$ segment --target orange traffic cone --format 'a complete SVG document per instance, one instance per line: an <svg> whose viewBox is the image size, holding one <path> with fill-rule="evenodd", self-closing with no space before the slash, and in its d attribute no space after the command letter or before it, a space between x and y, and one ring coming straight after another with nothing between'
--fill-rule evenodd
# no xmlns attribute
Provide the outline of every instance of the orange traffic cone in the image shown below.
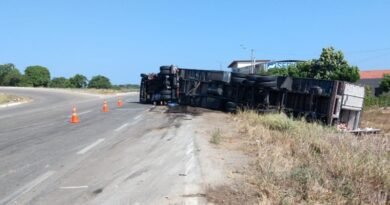
<svg viewBox="0 0 390 205"><path fill-rule="evenodd" d="M121 97L118 97L117 107L118 105L118 107L122 107L123 105L123 103Z"/></svg>
<svg viewBox="0 0 390 205"><path fill-rule="evenodd" d="M80 122L79 118L77 114L77 111L75 106L73 106L71 119L70 122L73 123L79 123Z"/></svg>
<svg viewBox="0 0 390 205"><path fill-rule="evenodd" d="M109 110L107 103L106 99L105 101L104 99L103 107L102 111L104 112L108 112Z"/></svg>

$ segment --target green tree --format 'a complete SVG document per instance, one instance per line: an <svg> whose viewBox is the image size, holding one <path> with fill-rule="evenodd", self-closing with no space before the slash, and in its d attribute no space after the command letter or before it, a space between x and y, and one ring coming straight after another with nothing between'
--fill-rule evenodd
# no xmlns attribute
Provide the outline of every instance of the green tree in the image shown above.
<svg viewBox="0 0 390 205"><path fill-rule="evenodd" d="M336 51L332 46L328 48L323 48L319 59L313 59L313 60L295 64L290 66L286 68L280 68L270 69L269 73L273 75L277 75L297 77L310 78L332 80L340 80L352 82L355 82L360 79L359 70L356 66L350 66L344 58L344 54L340 51Z"/></svg>
<svg viewBox="0 0 390 205"><path fill-rule="evenodd" d="M22 76L19 71L13 64L9 63L9 64L0 65L0 85L7 86L16 86L20 83Z"/></svg>
<svg viewBox="0 0 390 205"><path fill-rule="evenodd" d="M31 81L30 82L29 78L24 75L21 76L21 82L20 80L19 86L24 87L33 87L33 85Z"/></svg>
<svg viewBox="0 0 390 205"><path fill-rule="evenodd" d="M390 91L390 74L385 74L383 79L380 84L379 87L382 91L383 92L385 93Z"/></svg>
<svg viewBox="0 0 390 205"><path fill-rule="evenodd" d="M79 88L83 88L87 87L88 83L88 79L83 75L79 74L76 74L76 75L70 78L69 81L72 87Z"/></svg>
<svg viewBox="0 0 390 205"><path fill-rule="evenodd" d="M96 88L98 89L103 88L108 89L106 88L111 88L112 86L110 81L107 77L100 75L96 76L92 77L92 78L89 82L88 87L91 88Z"/></svg>
<svg viewBox="0 0 390 205"><path fill-rule="evenodd" d="M332 46L328 48L323 48L322 52L319 59L314 61L314 65L312 67L311 74L313 78L321 79L336 80L340 80L352 82L355 82L360 79L359 70L356 66L350 66L344 58L344 54L340 51L336 51Z"/></svg>
<svg viewBox="0 0 390 205"><path fill-rule="evenodd" d="M26 81L23 83L34 85L32 86L37 87L42 86L47 87L50 81L50 73L48 69L46 67L40 66L36 65L38 66L30 66L26 68L25 73Z"/></svg>
<svg viewBox="0 0 390 205"><path fill-rule="evenodd" d="M71 85L69 81L69 80L64 77L56 77L52 79L49 86L55 88L67 88L71 87Z"/></svg>

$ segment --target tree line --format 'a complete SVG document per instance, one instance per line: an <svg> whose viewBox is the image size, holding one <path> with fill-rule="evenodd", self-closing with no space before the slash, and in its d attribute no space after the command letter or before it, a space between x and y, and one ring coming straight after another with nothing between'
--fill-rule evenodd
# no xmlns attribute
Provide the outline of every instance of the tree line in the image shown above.
<svg viewBox="0 0 390 205"><path fill-rule="evenodd" d="M9 63L0 65L0 86L9 86L32 87L41 87L64 88L88 88L107 89L111 88L115 89L126 88L136 88L138 85L112 85L109 78L105 76L101 75L97 75L88 80L87 77L81 74L76 74L69 78L61 77L57 77L51 78L49 69L43 66L36 65L34 66L29 66L25 69L23 74L16 68L14 64Z"/></svg>
<svg viewBox="0 0 390 205"><path fill-rule="evenodd" d="M344 54L340 51L336 51L332 46L327 48L323 48L319 59L315 59L295 64L287 67L279 68L272 68L267 71L270 75L288 76L306 78L311 78L329 80L339 80L351 82L355 82L360 79L359 71L358 67L349 65L347 61L344 58Z"/></svg>

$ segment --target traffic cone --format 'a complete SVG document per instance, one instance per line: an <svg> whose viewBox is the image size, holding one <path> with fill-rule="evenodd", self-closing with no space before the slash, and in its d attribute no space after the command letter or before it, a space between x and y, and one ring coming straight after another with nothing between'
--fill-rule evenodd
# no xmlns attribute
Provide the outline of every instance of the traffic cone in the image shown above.
<svg viewBox="0 0 390 205"><path fill-rule="evenodd" d="M73 123L79 123L80 122L79 118L77 114L77 111L75 106L73 106L71 119L70 122Z"/></svg>
<svg viewBox="0 0 390 205"><path fill-rule="evenodd" d="M117 107L118 105L118 107L122 107L123 105L123 103L121 97L118 97Z"/></svg>
<svg viewBox="0 0 390 205"><path fill-rule="evenodd" d="M104 112L108 112L109 110L107 103L106 99L105 101L104 99L103 107L102 111Z"/></svg>

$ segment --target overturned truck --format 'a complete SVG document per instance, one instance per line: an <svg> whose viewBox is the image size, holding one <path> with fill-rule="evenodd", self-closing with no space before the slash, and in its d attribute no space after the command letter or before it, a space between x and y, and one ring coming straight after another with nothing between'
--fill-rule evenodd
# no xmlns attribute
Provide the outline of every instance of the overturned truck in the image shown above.
<svg viewBox="0 0 390 205"><path fill-rule="evenodd" d="M158 74L141 74L140 99L140 103L166 104L171 102L186 105L233 112L240 108L254 109L261 113L274 112L283 112L294 117L305 118L310 121L316 121L321 122L327 125L342 125L348 130L354 130L358 128L364 99L364 87L352 84L347 82L334 80L325 80L285 77L279 76L265 76L221 71L180 68L173 66L161 66Z"/></svg>

